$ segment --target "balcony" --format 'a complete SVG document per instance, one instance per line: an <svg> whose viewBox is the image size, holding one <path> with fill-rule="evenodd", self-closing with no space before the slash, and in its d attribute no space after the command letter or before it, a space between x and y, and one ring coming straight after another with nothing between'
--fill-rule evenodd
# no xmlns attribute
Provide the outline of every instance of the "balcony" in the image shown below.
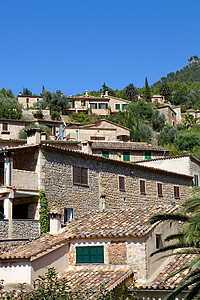
<svg viewBox="0 0 200 300"><path fill-rule="evenodd" d="M27 171L23 170L13 169L12 171L11 184L11 185L14 189L14 187L18 189L24 189L37 190L38 188L38 174L35 172L31 171Z"/></svg>

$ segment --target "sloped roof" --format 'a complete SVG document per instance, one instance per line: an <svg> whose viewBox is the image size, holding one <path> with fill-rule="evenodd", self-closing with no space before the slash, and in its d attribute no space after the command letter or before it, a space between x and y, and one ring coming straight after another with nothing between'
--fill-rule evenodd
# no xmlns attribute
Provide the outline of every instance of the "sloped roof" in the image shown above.
<svg viewBox="0 0 200 300"><path fill-rule="evenodd" d="M64 274L61 278L66 278L66 284L76 291L77 288L81 289L81 288L85 289L87 288L91 290L94 294L89 298L92 299L96 295L97 295L99 290L102 285L109 291L111 291L121 284L127 279L134 274L133 269L129 267L105 266L89 266L91 267L84 266L84 268L70 270Z"/></svg>
<svg viewBox="0 0 200 300"><path fill-rule="evenodd" d="M178 207L166 206L149 206L147 207L133 208L121 210L108 210L101 212L93 212L81 217L81 219L74 220L65 224L65 235L68 239L79 238L90 238L113 237L140 237L144 236L154 228L158 224L150 225L149 221L149 217L155 214L162 213L170 213L175 211Z"/></svg>
<svg viewBox="0 0 200 300"><path fill-rule="evenodd" d="M140 290L174 290L179 283L183 279L188 275L189 271L188 269L181 272L172 277L167 280L166 279L172 272L176 271L185 266L189 264L193 259L197 257L196 255L188 254L179 254L174 256L172 260L160 273L151 283L138 286L136 287Z"/></svg>
<svg viewBox="0 0 200 300"><path fill-rule="evenodd" d="M0 260L9 259L30 259L31 257L50 252L62 246L63 246L63 244L67 243L67 239L66 236L54 235L50 234L46 234L46 235L40 237L30 242L28 242L24 245L21 245L16 248L13 249L0 255Z"/></svg>
<svg viewBox="0 0 200 300"><path fill-rule="evenodd" d="M145 162L160 161L170 160L182 158L188 157L198 163L200 163L200 160L199 160L195 157L190 154L186 154L184 155L172 156L168 156L157 158L150 159L146 160L141 160L134 163L139 164L142 162Z"/></svg>
<svg viewBox="0 0 200 300"><path fill-rule="evenodd" d="M143 142L119 142L121 141L115 142L105 142L101 141L103 142L93 142L92 145L92 149L120 149L133 150L137 150L156 151L164 151L169 152L169 149L157 146Z"/></svg>

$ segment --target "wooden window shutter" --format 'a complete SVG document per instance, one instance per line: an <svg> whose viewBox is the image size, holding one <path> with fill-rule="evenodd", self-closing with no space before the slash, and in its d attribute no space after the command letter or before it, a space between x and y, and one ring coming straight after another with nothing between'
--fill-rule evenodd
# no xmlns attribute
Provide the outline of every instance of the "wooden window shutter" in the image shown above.
<svg viewBox="0 0 200 300"><path fill-rule="evenodd" d="M140 180L140 193L142 194L146 194L145 185L145 181L144 180Z"/></svg>
<svg viewBox="0 0 200 300"><path fill-rule="evenodd" d="M174 186L174 198L179 199L180 197L180 191L178 186Z"/></svg>
<svg viewBox="0 0 200 300"><path fill-rule="evenodd" d="M162 185L161 183L157 183L157 186L158 196L163 196Z"/></svg>
<svg viewBox="0 0 200 300"><path fill-rule="evenodd" d="M125 191L125 177L121 176L119 176L119 190L121 191Z"/></svg>
<svg viewBox="0 0 200 300"><path fill-rule="evenodd" d="M81 171L81 183L87 185L88 183L88 169L87 168L83 168L82 166Z"/></svg>
<svg viewBox="0 0 200 300"><path fill-rule="evenodd" d="M73 166L73 183L75 183L80 184L81 182L81 168L77 166Z"/></svg>

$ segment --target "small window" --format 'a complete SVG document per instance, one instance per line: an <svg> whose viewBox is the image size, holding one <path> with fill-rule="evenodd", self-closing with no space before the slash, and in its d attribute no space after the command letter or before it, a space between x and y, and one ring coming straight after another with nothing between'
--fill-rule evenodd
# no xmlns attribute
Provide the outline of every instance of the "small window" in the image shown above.
<svg viewBox="0 0 200 300"><path fill-rule="evenodd" d="M162 184L161 183L157 183L157 188L158 196L161 197L163 196L163 191Z"/></svg>
<svg viewBox="0 0 200 300"><path fill-rule="evenodd" d="M64 208L64 223L71 221L73 217L73 209L71 208Z"/></svg>
<svg viewBox="0 0 200 300"><path fill-rule="evenodd" d="M194 175L194 186L199 186L199 182L198 175Z"/></svg>
<svg viewBox="0 0 200 300"><path fill-rule="evenodd" d="M104 263L104 247L102 246L79 246L81 247L76 247L76 262L77 264L92 263Z"/></svg>
<svg viewBox="0 0 200 300"><path fill-rule="evenodd" d="M2 130L4 131L8 131L8 123L3 123L2 126Z"/></svg>
<svg viewBox="0 0 200 300"><path fill-rule="evenodd" d="M119 176L119 191L123 191L124 193L125 189L125 177L123 176Z"/></svg>
<svg viewBox="0 0 200 300"><path fill-rule="evenodd" d="M29 98L26 98L25 102L28 103L29 103Z"/></svg>
<svg viewBox="0 0 200 300"><path fill-rule="evenodd" d="M175 126L175 122L173 120L173 126Z"/></svg>
<svg viewBox="0 0 200 300"><path fill-rule="evenodd" d="M161 234L156 234L156 249L159 249L163 247L162 237Z"/></svg>
<svg viewBox="0 0 200 300"><path fill-rule="evenodd" d="M108 108L108 104L106 103L99 103L99 109L107 109Z"/></svg>
<svg viewBox="0 0 200 300"><path fill-rule="evenodd" d="M127 104L122 104L122 110L125 110L127 106Z"/></svg>
<svg viewBox="0 0 200 300"><path fill-rule="evenodd" d="M174 117L174 113L172 111L172 117Z"/></svg>
<svg viewBox="0 0 200 300"><path fill-rule="evenodd" d="M88 168L80 167L77 166L73 166L73 184L88 185Z"/></svg>
<svg viewBox="0 0 200 300"><path fill-rule="evenodd" d="M109 158L109 152L107 151L102 151L102 156L108 158Z"/></svg>
<svg viewBox="0 0 200 300"><path fill-rule="evenodd" d="M130 152L123 152L123 161L130 161Z"/></svg>
<svg viewBox="0 0 200 300"><path fill-rule="evenodd" d="M90 140L101 140L101 141L105 140L105 137L100 137L92 136L91 135Z"/></svg>
<svg viewBox="0 0 200 300"><path fill-rule="evenodd" d="M86 101L84 100L81 101L81 106L85 106L86 105Z"/></svg>
<svg viewBox="0 0 200 300"><path fill-rule="evenodd" d="M93 109L97 109L97 103L90 103L90 108Z"/></svg>
<svg viewBox="0 0 200 300"><path fill-rule="evenodd" d="M145 159L148 160L152 158L151 156L151 152L145 152Z"/></svg>
<svg viewBox="0 0 200 300"><path fill-rule="evenodd" d="M120 109L120 104L115 104L115 109L118 110Z"/></svg>
<svg viewBox="0 0 200 300"><path fill-rule="evenodd" d="M180 191L178 186L174 186L174 198L179 199L180 197Z"/></svg>
<svg viewBox="0 0 200 300"><path fill-rule="evenodd" d="M146 185L144 180L140 180L140 194L144 194L145 196L146 192Z"/></svg>

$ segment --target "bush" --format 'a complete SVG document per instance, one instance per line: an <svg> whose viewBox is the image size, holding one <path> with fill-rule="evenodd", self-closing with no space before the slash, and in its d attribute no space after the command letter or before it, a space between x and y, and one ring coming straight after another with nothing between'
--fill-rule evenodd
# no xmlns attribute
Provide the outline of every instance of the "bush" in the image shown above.
<svg viewBox="0 0 200 300"><path fill-rule="evenodd" d="M41 119L43 119L44 116L41 109L37 110L34 114L34 118Z"/></svg>
<svg viewBox="0 0 200 300"><path fill-rule="evenodd" d="M60 113L56 111L51 111L51 119L54 120L60 120Z"/></svg>
<svg viewBox="0 0 200 300"><path fill-rule="evenodd" d="M182 151L184 150L188 151L188 150L192 151L194 147L199 146L200 146L200 137L198 133L195 133L190 132L181 134L175 139L174 144L175 148Z"/></svg>

